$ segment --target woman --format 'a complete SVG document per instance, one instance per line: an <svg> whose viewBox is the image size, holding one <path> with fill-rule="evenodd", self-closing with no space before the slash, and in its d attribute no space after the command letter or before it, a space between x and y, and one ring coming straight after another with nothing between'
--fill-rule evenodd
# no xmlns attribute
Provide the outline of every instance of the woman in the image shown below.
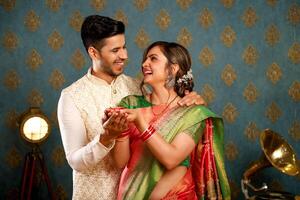
<svg viewBox="0 0 300 200"><path fill-rule="evenodd" d="M224 166L223 153L223 128L222 119L206 108L202 106L178 107L177 103L184 95L185 90L193 91L193 78L191 72L191 59L187 50L179 44L159 41L150 45L144 53L142 67L144 78L143 83L152 87L151 93L141 96L127 96L121 102L119 106L125 108L120 111L110 110L109 115L119 112L126 113L127 121L132 122L129 129L125 132L116 141L113 153L116 164L120 167L125 167L122 173L118 193L118 199L230 199L230 191Z"/></svg>

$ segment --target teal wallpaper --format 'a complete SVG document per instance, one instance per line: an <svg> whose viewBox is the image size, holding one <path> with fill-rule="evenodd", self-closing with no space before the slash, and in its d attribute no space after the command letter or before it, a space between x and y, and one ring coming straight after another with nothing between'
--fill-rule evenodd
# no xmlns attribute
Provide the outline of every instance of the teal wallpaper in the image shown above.
<svg viewBox="0 0 300 200"><path fill-rule="evenodd" d="M0 199L18 199L19 195L24 157L30 148L20 137L16 123L17 117L31 106L39 106L51 120L52 131L47 141L41 145L53 187L60 199L70 199L72 192L72 172L65 159L56 117L56 109L61 90L86 73L91 63L81 43L80 34L80 27L84 17L91 14L106 15L123 21L127 27L126 33L129 58L126 74L138 76L143 49L150 43L157 40L177 41L188 48L192 56L196 90L206 99L211 109L223 116L225 124L225 146L226 164L232 190L233 199L243 199L240 184L241 176L250 163L258 158L262 152L259 143L259 135L262 130L269 128L282 135L293 147L299 158L300 152L300 0L294 0L144 0L44 0L40 1L30 0L0 0L0 82L0 111L1 115L0 126ZM271 188L300 194L300 177L291 177L271 168L260 172L256 183L267 182ZM47 191L40 178L36 183L42 183L42 188L37 195L40 199L47 197Z"/></svg>

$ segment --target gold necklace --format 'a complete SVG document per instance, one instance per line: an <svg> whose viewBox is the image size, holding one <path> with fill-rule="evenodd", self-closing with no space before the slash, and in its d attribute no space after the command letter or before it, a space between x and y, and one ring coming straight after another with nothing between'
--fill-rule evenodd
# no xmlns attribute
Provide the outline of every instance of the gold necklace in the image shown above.
<svg viewBox="0 0 300 200"><path fill-rule="evenodd" d="M159 116L167 110L171 104L171 103L175 101L175 100L178 96L177 94L167 105L160 113L155 113L153 109L153 107L152 105L151 108L152 114L155 116ZM152 102L152 94L150 94L150 102L153 106L154 105ZM170 95L169 96L167 102L169 101Z"/></svg>

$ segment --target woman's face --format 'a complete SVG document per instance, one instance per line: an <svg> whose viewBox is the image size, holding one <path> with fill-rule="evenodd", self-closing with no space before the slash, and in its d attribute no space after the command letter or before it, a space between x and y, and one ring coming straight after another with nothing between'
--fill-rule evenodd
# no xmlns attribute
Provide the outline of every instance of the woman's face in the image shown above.
<svg viewBox="0 0 300 200"><path fill-rule="evenodd" d="M167 58L164 55L158 46L156 46L151 49L148 52L145 60L142 64L142 70L144 77L144 83L146 83L150 85L154 85L160 84L164 85L168 76L167 64L168 62Z"/></svg>

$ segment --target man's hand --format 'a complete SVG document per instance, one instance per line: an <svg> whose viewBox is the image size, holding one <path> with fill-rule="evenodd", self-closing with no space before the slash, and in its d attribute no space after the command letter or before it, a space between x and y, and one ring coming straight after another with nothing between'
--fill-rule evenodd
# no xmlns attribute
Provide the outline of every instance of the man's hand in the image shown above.
<svg viewBox="0 0 300 200"><path fill-rule="evenodd" d="M103 126L105 133L100 136L100 141L103 145L108 146L109 146L109 144L123 132L127 130L128 128L127 114L121 111L112 111L106 114L108 118L104 123Z"/></svg>
<svg viewBox="0 0 300 200"><path fill-rule="evenodd" d="M207 106L207 103L206 102L198 93L194 91L190 92L189 91L185 91L185 96L179 101L178 102L179 105L182 106L198 105L202 105Z"/></svg>

